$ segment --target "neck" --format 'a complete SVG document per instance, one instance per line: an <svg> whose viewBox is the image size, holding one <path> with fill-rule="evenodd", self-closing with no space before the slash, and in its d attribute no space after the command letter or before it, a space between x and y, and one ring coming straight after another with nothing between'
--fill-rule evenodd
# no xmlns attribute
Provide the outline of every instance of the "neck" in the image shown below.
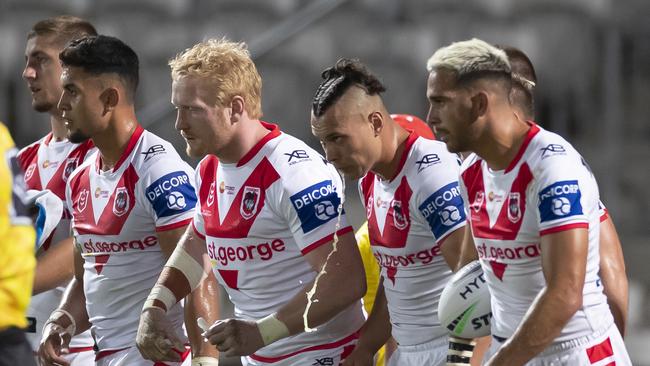
<svg viewBox="0 0 650 366"><path fill-rule="evenodd" d="M381 132L385 133L382 143L382 152L379 161L373 166L372 171L385 180L392 180L399 172L399 165L406 148L406 141L410 133L395 123L391 123L384 126L387 127Z"/></svg>
<svg viewBox="0 0 650 366"><path fill-rule="evenodd" d="M128 143L138 124L135 114L132 112L121 116L117 116L114 120L109 122L108 128L93 137L93 142L100 152L102 163L102 170L108 170L113 169L120 158L126 149Z"/></svg>
<svg viewBox="0 0 650 366"><path fill-rule="evenodd" d="M64 141L67 137L67 130L64 122L60 116L51 115L50 118L51 130L54 141Z"/></svg>
<svg viewBox="0 0 650 366"><path fill-rule="evenodd" d="M261 124L259 120L243 119L238 122L239 125L229 144L215 154L223 163L230 164L237 163L270 131Z"/></svg>
<svg viewBox="0 0 650 366"><path fill-rule="evenodd" d="M513 113L509 112L496 117L488 124L479 138L478 147L474 150L488 165L492 170L505 170L513 160L522 146L530 127L527 123L521 120Z"/></svg>

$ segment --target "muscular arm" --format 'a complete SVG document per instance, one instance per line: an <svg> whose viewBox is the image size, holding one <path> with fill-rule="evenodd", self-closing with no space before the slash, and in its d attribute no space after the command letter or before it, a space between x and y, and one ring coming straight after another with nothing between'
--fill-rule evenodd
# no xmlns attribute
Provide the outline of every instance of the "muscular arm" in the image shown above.
<svg viewBox="0 0 650 366"><path fill-rule="evenodd" d="M308 321L308 326L313 328L324 323L362 297L366 291L366 286L364 269L353 233L351 232L339 236L339 241L337 245L337 249L326 263L328 256L333 249L333 242L326 243L306 254L306 259L317 272L324 268L325 274L320 277L313 299L319 299L309 308ZM307 304L305 293L311 290L313 282L310 283L276 313L277 319L284 323L292 335L304 331L303 314Z"/></svg>
<svg viewBox="0 0 650 366"><path fill-rule="evenodd" d="M455 271L457 271L469 263L475 260L479 260L478 255L472 235L470 222L464 227L463 239L460 250L460 257L456 266Z"/></svg>
<svg viewBox="0 0 650 366"><path fill-rule="evenodd" d="M391 326L383 284L383 278L380 278L380 281L372 311L361 329L357 348L367 350L372 356L387 342L391 335Z"/></svg>
<svg viewBox="0 0 650 366"><path fill-rule="evenodd" d="M175 294L181 298L187 295L184 309L185 311L185 322L186 328L194 356L211 356L218 357L218 353L216 349L203 339L201 335L202 331L198 326L196 321L198 317L202 317L209 322L215 322L218 318L218 286L215 278L211 271L196 289L190 293L189 285L184 276L177 270L173 268L165 267L164 271L170 269L175 271L177 275L182 276L186 286L180 292ZM192 229L184 227L157 233L161 247L166 256L169 257L175 249L179 241L185 232ZM172 282L184 282L179 279ZM188 241L184 240L182 246Z"/></svg>
<svg viewBox="0 0 650 366"><path fill-rule="evenodd" d="M461 258L464 247L465 228L463 227L457 229L453 232L447 236L441 244L441 251L446 262L451 270L455 271L458 264Z"/></svg>
<svg viewBox="0 0 650 366"><path fill-rule="evenodd" d="M605 221L601 222L600 227L600 274L603 284L605 293L617 327L623 337L625 333L628 308L628 282L621 244L613 222L609 216Z"/></svg>
<svg viewBox="0 0 650 366"><path fill-rule="evenodd" d="M88 315L86 309L86 301L83 286L83 278L84 270L83 268L84 260L81 255L81 253L76 246L73 246L74 266L74 276L67 287L62 299L59 307L72 315L76 324L76 330L75 335L89 329L91 325L88 319ZM70 324L70 320L65 316L61 316L56 322L66 329Z"/></svg>
<svg viewBox="0 0 650 366"><path fill-rule="evenodd" d="M47 291L66 284L74 277L74 257L73 238L69 237L51 246L49 250L45 252L38 257L35 272L33 294L34 295Z"/></svg>
<svg viewBox="0 0 650 366"><path fill-rule="evenodd" d="M588 246L588 231L581 228L568 230L543 236L541 241L543 273L546 281L546 286L535 299L521 323L511 338L505 342L494 357L489 361L488 365L523 365L542 351L554 340L570 319L582 305Z"/></svg>

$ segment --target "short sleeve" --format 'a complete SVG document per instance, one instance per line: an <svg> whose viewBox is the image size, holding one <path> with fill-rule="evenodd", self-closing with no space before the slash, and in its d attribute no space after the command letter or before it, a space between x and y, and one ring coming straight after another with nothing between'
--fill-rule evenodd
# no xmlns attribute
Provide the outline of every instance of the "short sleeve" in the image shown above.
<svg viewBox="0 0 650 366"><path fill-rule="evenodd" d="M347 220L342 210L339 223L339 208L343 191L343 184L340 177L331 164L325 162L321 159L315 159L308 165L304 163L301 169L287 169L287 174L281 175L281 190L277 204L277 212L284 216L294 237L302 253L305 254L332 240L336 230L338 235L352 231L352 227L347 224Z"/></svg>
<svg viewBox="0 0 650 366"><path fill-rule="evenodd" d="M415 203L419 212L427 223L436 241L440 242L457 229L464 226L466 222L466 213L458 179L460 170L459 161L455 155L445 151L436 151L424 155L420 160L438 161L437 163L418 172L416 176L418 187L415 197Z"/></svg>
<svg viewBox="0 0 650 366"><path fill-rule="evenodd" d="M146 169L143 179L143 183L145 206L153 217L156 227L156 231L164 231L186 226L191 220L194 214L194 210L197 200L193 182L193 171L189 165L180 159L160 159Z"/></svg>
<svg viewBox="0 0 650 366"><path fill-rule="evenodd" d="M588 210L591 204L590 200L594 200L593 204L595 207L597 200L597 187L592 175L586 167L581 164L579 159L572 156L554 156L540 162L537 171L533 173L536 179L533 198L535 200L540 231L540 236L575 228L589 228Z"/></svg>

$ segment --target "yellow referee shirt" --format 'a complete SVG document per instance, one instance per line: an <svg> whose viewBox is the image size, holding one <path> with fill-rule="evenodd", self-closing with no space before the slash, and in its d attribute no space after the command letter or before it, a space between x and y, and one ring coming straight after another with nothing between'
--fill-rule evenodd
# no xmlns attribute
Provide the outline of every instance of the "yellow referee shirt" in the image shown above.
<svg viewBox="0 0 650 366"><path fill-rule="evenodd" d="M35 243L35 232L25 206L20 198L25 196L24 182L15 157L16 151L12 138L4 125L0 122L0 198L0 331L10 327L16 327L23 328L27 326L26 311L31 297L33 281L33 273L36 262L34 255Z"/></svg>

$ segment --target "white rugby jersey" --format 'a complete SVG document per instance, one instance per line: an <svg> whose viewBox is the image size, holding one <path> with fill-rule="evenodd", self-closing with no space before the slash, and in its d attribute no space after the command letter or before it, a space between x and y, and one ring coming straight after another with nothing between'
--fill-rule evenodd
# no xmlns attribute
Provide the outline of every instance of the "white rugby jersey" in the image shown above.
<svg viewBox="0 0 650 366"><path fill-rule="evenodd" d="M521 148L513 161L504 171L493 171L474 153L463 162L461 177L461 191L465 200L474 240L492 297L492 334L504 338L511 337L535 298L546 284L542 270L541 255L541 236L575 228L588 228L589 236L588 257L582 307L569 321L554 342L560 342L591 334L595 331L610 325L613 321L598 274L599 268L599 228L600 220L598 188L590 169L577 151L563 138L530 122L530 129Z"/></svg>
<svg viewBox="0 0 650 366"><path fill-rule="evenodd" d="M373 253L380 266L392 327L392 335L400 345L412 345L421 344L447 334L446 330L440 326L437 311L440 294L453 273L442 256L441 247L449 234L465 225L465 214L458 183L460 161L457 155L449 153L444 143L419 137L412 131L405 142L406 146L397 174L391 181L382 180L370 171L359 183L361 196L366 208L370 242Z"/></svg>
<svg viewBox="0 0 650 366"><path fill-rule="evenodd" d="M24 173L25 182L28 189L41 190L48 189L65 202L65 184L71 173L90 155L96 150L90 140L80 144L74 144L67 140L59 141L53 140L53 136L51 132L44 137L22 149L18 155L18 160ZM43 327L52 312L58 305L63 296L64 287L53 289L32 297L27 314L30 322L26 335L33 349L37 351L40 341ZM41 252L47 251L51 246L70 236L70 214L64 205L63 215L57 226L46 240L40 249ZM93 341L89 331L80 334L72 339L70 343L71 350L87 351L92 349Z"/></svg>
<svg viewBox="0 0 650 366"><path fill-rule="evenodd" d="M66 200L73 217L72 223L76 244L84 260L84 288L87 310L97 344L100 350L113 350L134 346L139 319L144 302L155 283L166 261L166 257L161 250L156 233L185 226L190 222L193 215L196 197L191 178L193 173L191 167L181 159L171 144L138 126L131 138L124 153L112 170L102 171L100 152L95 153L72 174L66 187ZM182 307L177 303L168 313L170 320L179 330L183 322Z"/></svg>
<svg viewBox="0 0 650 366"><path fill-rule="evenodd" d="M336 170L316 152L301 141L280 131L276 125L262 123L270 132L249 151L238 163L226 164L209 155L200 162L196 170L196 184L199 200L193 223L195 230L206 242L208 254L212 261L214 273L227 292L235 307L235 315L240 318L259 319L277 311L315 278L316 273L304 257L307 253L332 240L335 232L342 184ZM315 332L301 333L275 342L259 350L251 358L264 362L277 362L311 347L332 347L355 334L363 323L362 304L358 302L317 328ZM342 214L338 236L353 231Z"/></svg>

